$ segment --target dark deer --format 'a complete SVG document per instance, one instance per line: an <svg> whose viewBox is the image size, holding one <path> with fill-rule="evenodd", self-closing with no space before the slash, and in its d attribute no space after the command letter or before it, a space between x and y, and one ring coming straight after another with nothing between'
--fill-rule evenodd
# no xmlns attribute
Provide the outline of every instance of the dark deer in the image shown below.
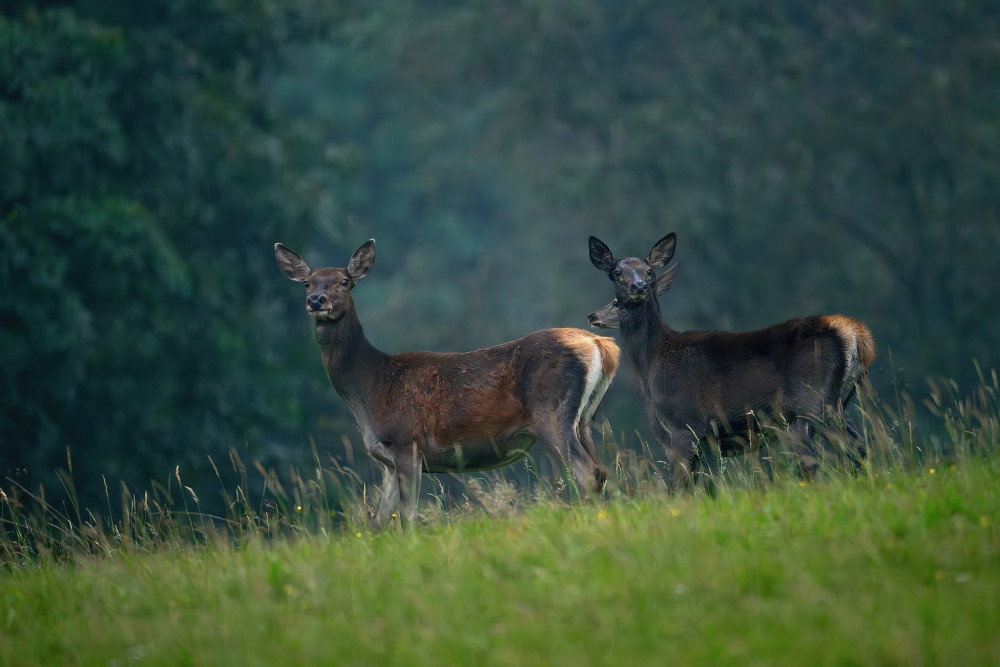
<svg viewBox="0 0 1000 667"><path fill-rule="evenodd" d="M315 323L315 334L328 378L355 417L367 450L383 470L380 500L375 520L382 526L395 514L401 500L405 522L414 519L422 472L439 473L483 470L506 465L521 459L539 438L574 474L581 497L589 490L600 493L606 481L606 470L599 457L590 432L591 422L615 373L620 352L612 339L578 329L564 328L548 329L496 346L463 353L410 352L391 355L377 350L366 339L350 292L375 264L375 241L370 239L353 254L347 267L310 269L300 256L280 243L274 245L276 260L285 277L305 285L306 309Z"/></svg>
<svg viewBox="0 0 1000 667"><path fill-rule="evenodd" d="M674 253L677 235L670 233L655 244L645 259L634 257L615 260L608 246L593 236L589 240L590 258L595 267L606 273L615 285L615 301L587 317L592 325L620 329L625 357L655 436L667 456L672 485L690 486L692 473L700 464L707 464L711 473L718 472L714 443L720 456L737 456L755 448L753 428L764 420L782 424L799 440L795 448L804 475L813 476L817 467L814 433L817 423L823 436L832 440L835 422L842 423L853 446L856 465L865 455L865 447L857 431L843 420L844 409L875 358L874 340L865 324L842 315L826 315L797 318L756 331L740 333L716 331L675 331L663 322L657 297L668 290L676 274L677 263L657 278L654 271L667 265Z"/></svg>
<svg viewBox="0 0 1000 667"><path fill-rule="evenodd" d="M588 315L588 321L591 326L604 329L620 329L619 304L617 298L610 303ZM669 269L655 278L654 287L655 297L662 296L669 288L676 274L679 265L679 261Z"/></svg>

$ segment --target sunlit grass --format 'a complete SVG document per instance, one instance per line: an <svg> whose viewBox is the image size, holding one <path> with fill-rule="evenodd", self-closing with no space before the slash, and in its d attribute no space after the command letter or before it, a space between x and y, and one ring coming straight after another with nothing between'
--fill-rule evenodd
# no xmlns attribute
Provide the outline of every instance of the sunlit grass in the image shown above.
<svg viewBox="0 0 1000 667"><path fill-rule="evenodd" d="M382 664L618 664L623 662L693 664L990 664L1000 656L1000 481L997 378L992 373L972 396L958 397L951 386L935 382L928 403L936 422L923 422L906 394L885 403L867 394L854 417L872 447L865 471L857 476L831 461L818 480L805 481L796 476L779 449L728 463L717 495L665 493L655 451L644 445L629 449L605 427L602 448L612 476L607 499L575 504L565 483L531 471L519 484L500 474L465 476L464 494L449 494L429 478L421 509L430 522L413 530L370 532L364 519L371 492L354 473L332 463L283 477L233 457L228 463L244 475L227 497L227 515L206 517L179 469L170 483L140 498L124 492L103 517L72 505L61 512L6 485L0 503L0 664ZM265 492L250 500L245 490L251 473L265 479Z"/></svg>

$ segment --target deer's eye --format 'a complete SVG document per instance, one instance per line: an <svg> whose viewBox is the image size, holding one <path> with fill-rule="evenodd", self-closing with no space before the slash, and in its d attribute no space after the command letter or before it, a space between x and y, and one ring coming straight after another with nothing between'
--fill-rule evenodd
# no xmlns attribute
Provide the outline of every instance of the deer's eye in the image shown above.
<svg viewBox="0 0 1000 667"><path fill-rule="evenodd" d="M341 281L341 285L346 287L349 283L349 281L348 279L344 279Z"/></svg>
<svg viewBox="0 0 1000 667"><path fill-rule="evenodd" d="M621 271L616 269L616 270L613 271L613 277L617 279L617 278L621 277L622 273Z"/></svg>
<svg viewBox="0 0 1000 667"><path fill-rule="evenodd" d="M654 273L652 269L648 269L646 272L647 276L652 277Z"/></svg>

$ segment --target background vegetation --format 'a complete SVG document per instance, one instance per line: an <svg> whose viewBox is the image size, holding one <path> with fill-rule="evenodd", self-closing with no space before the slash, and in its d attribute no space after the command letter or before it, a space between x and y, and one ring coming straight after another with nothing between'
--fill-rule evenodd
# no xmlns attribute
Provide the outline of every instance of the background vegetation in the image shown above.
<svg viewBox="0 0 1000 667"><path fill-rule="evenodd" d="M378 266L354 293L370 340L387 351L468 349L497 343L546 326L585 325L585 314L611 300L610 285L587 261L585 237L595 233L620 254L640 254L667 231L678 231L681 274L662 306L673 327L748 329L807 313L843 312L869 322L881 351L872 379L883 396L910 385L920 406L927 377L946 376L959 396L979 384L973 360L994 369L1000 335L993 324L1000 243L1000 14L988 3L967 2L806 4L736 1L679 2L579 0L443 2L184 1L11 0L0 11L0 478L5 488L73 490L82 506L106 503L105 497L171 484L176 469L206 503L220 502L212 461L225 463L230 449L287 477L290 466L311 466L311 437L325 466L333 456L367 474L350 416L326 384L298 292L275 268L270 247L277 240L303 252L312 265L343 265L355 247L373 235L379 242ZM622 437L647 429L626 382L617 382L602 415ZM73 479L54 477L70 451Z"/></svg>

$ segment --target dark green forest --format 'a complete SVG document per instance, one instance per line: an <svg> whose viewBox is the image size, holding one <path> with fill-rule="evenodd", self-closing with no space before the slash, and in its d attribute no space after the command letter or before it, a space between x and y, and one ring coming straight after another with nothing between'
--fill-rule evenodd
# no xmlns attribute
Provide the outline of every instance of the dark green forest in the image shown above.
<svg viewBox="0 0 1000 667"><path fill-rule="evenodd" d="M344 266L353 250L370 236L378 240L378 265L353 293L369 340L385 351L471 349L499 343L548 326L586 326L586 314L612 300L611 284L588 262L587 237L595 234L623 254L641 255L666 232L677 231L680 273L660 305L673 328L751 329L805 314L841 312L869 323L879 347L871 382L881 395L905 388L920 400L930 378L950 378L959 393L978 385L976 364L995 369L1000 338L995 315L1000 265L1000 8L989 3L946 0L921 3L690 2L583 0L440 2L325 2L310 0L5 1L0 12L0 480L32 491L65 489L55 472L72 464L72 480L83 503L104 504L105 485L138 491L176 476L208 497L231 449L280 472L311 463L313 441L322 462L361 451L353 421L324 376L300 292L276 269L272 248L277 240L301 252L312 266ZM649 436L641 410L622 375L599 413L619 433Z"/></svg>

